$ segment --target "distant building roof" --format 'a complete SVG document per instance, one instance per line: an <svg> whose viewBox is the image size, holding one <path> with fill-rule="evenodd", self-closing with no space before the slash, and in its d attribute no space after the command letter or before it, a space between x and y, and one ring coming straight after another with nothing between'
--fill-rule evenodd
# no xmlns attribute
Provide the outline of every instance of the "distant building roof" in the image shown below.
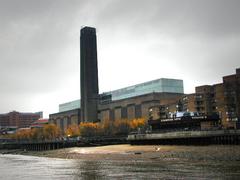
<svg viewBox="0 0 240 180"><path fill-rule="evenodd" d="M33 127L43 127L43 125L47 124L49 121L49 119L39 119L35 121L30 125L31 129Z"/></svg>

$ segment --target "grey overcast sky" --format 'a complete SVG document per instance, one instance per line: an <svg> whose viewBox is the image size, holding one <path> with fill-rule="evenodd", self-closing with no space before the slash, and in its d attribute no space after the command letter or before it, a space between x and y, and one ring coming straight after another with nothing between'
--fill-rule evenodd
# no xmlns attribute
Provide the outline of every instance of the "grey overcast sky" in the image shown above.
<svg viewBox="0 0 240 180"><path fill-rule="evenodd" d="M194 92L194 87L199 85L220 83L224 75L234 74L236 68L240 67L240 0L234 0L98 0L0 0L0 113L5 113L14 110L26 112L44 111L44 116L48 118L48 114L58 112L58 104L77 99L80 95L79 33L81 27L86 25L96 27L98 40L98 56L100 92L104 92L163 77L184 79L185 94Z"/></svg>

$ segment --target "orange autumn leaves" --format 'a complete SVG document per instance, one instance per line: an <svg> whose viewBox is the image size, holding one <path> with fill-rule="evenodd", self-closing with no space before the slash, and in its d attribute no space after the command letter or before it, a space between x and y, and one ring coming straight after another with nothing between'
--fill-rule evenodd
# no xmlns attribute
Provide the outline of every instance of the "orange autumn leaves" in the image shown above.
<svg viewBox="0 0 240 180"><path fill-rule="evenodd" d="M57 138L60 137L60 130L56 125L52 124L49 124L45 125L43 126L45 127L41 128L25 129L21 129L17 131L13 138L17 139L18 140L52 140Z"/></svg>
<svg viewBox="0 0 240 180"><path fill-rule="evenodd" d="M66 129L65 134L66 136L71 137L75 137L80 135L80 129L78 125L74 124L72 125L71 125Z"/></svg>
<svg viewBox="0 0 240 180"><path fill-rule="evenodd" d="M126 135L131 131L137 130L140 127L145 127L146 125L146 120L142 118L138 118L140 119L127 120L127 119L116 120L114 121L106 120L100 123L92 123L90 122L80 123L79 128L79 133L82 137L97 136L105 136L122 135Z"/></svg>
<svg viewBox="0 0 240 180"><path fill-rule="evenodd" d="M142 118L138 118L140 119L134 119L131 121L129 121L129 125L131 129L137 129L138 127L142 127L146 125L146 120Z"/></svg>
<svg viewBox="0 0 240 180"><path fill-rule="evenodd" d="M60 128L54 124L48 124L46 125L42 128L24 129L17 131L13 138L17 139L18 140L35 140L39 141L52 140L63 137L64 134L67 137L75 137L80 136L84 137L105 136L111 136L126 135L131 131L136 131L139 127L142 128L146 126L146 120L142 118L138 118L140 119L136 119L130 120L124 119L112 121L106 120L100 123L82 122L79 125L75 124L70 125L65 131L66 132L61 132Z"/></svg>

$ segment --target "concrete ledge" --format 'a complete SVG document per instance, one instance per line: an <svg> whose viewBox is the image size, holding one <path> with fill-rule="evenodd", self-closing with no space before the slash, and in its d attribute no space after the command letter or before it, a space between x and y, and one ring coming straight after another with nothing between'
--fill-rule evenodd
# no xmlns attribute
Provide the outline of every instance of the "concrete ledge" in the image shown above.
<svg viewBox="0 0 240 180"><path fill-rule="evenodd" d="M199 138L214 137L223 136L240 135L240 130L215 130L213 131L178 131L174 132L158 133L143 134L139 134L129 135L127 139L128 141L141 140L145 140L164 139L178 139L195 138Z"/></svg>

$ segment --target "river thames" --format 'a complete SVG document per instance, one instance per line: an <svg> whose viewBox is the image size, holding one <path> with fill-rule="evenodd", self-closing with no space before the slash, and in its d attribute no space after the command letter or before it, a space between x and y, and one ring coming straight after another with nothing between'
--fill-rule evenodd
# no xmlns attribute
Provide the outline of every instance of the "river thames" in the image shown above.
<svg viewBox="0 0 240 180"><path fill-rule="evenodd" d="M17 179L22 180L71 179L145 179L240 179L240 146L181 146L140 146L132 147L128 145L118 145L116 146L95 147L87 148L72 148L39 153L41 157L27 155L0 154L0 179L9 180ZM55 157L62 157L60 158L53 158Z"/></svg>

